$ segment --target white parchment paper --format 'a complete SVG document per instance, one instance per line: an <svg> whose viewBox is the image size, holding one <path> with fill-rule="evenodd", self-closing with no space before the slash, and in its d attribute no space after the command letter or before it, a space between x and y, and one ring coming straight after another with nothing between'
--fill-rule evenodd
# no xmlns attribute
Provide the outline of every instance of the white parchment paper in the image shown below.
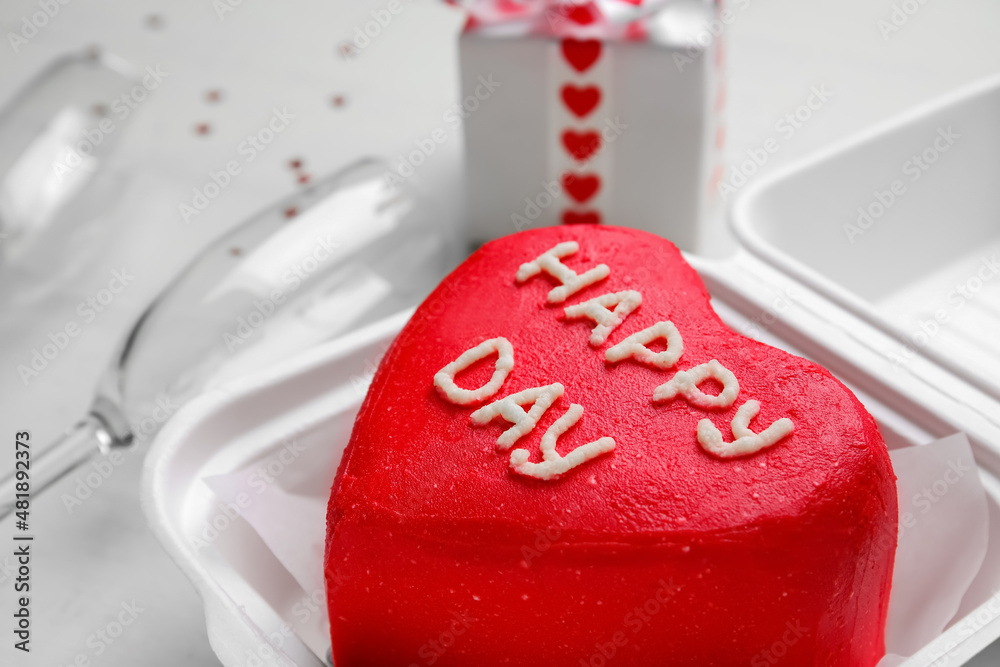
<svg viewBox="0 0 1000 667"><path fill-rule="evenodd" d="M900 517L900 530L886 632L887 654L877 667L893 667L939 636L953 618L986 556L989 528L986 495L982 487L970 445L964 434L956 434L926 445L897 449L890 453L897 479ZM327 494L314 487L307 493L293 493L282 487L284 475L261 488L260 479L253 476L253 467L204 480L222 502L234 503L241 492L258 498L241 513L304 590L317 590L323 587L323 558L325 539ZM343 447L315 448L308 457L298 458L290 465L334 469ZM317 462L316 457L331 458Z"/></svg>
<svg viewBox="0 0 1000 667"><path fill-rule="evenodd" d="M900 525L897 552L886 632L887 656L878 667L889 667L900 663L898 656L910 656L937 637L954 617L969 586L979 571L985 557L989 538L989 522L986 495L980 483L971 448L965 434L956 434L927 445L896 450L890 453L897 479Z"/></svg>

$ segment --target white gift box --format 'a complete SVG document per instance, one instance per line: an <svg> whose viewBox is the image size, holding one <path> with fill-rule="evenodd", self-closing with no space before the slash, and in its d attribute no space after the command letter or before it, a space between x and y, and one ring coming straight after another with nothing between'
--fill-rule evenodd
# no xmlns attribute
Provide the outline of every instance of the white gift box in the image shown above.
<svg viewBox="0 0 1000 667"><path fill-rule="evenodd" d="M583 5L493 0L473 3L468 24L460 37L461 109L465 130L468 237L478 243L530 227L582 222L600 222L643 229L667 237L683 249L695 248L699 226L714 206L713 181L722 174L717 158L725 134L718 117L725 97L722 67L721 26L714 4L697 0L677 0L652 6L613 0Z"/></svg>

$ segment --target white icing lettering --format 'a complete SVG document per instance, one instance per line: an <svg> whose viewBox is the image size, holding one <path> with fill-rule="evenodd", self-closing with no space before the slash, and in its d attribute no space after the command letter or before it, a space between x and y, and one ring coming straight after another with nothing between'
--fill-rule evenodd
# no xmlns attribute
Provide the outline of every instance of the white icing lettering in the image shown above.
<svg viewBox="0 0 1000 667"><path fill-rule="evenodd" d="M697 440L704 450L720 458L730 458L751 454L773 445L793 432L794 428L793 422L787 418L778 419L758 435L749 428L749 423L759 414L760 404L755 400L749 400L740 407L732 421L733 443L724 442L721 433L709 419L703 419L699 421L697 429Z"/></svg>
<svg viewBox="0 0 1000 667"><path fill-rule="evenodd" d="M487 340L461 354L458 358L441 369L434 377L434 384L443 398L456 405L472 405L491 397L498 392L514 365L513 346L506 338L500 337ZM495 352L498 356L493 374L488 383L477 389L471 390L458 387L455 382L455 375Z"/></svg>
<svg viewBox="0 0 1000 667"><path fill-rule="evenodd" d="M631 358L639 362L661 370L671 369L678 361L683 353L683 343L681 335L675 325L669 321L661 321L648 328L633 334L607 350L605 354L606 361L616 363ZM657 339L665 340L667 345L666 350L656 353L649 349L647 345Z"/></svg>
<svg viewBox="0 0 1000 667"><path fill-rule="evenodd" d="M471 421L477 425L486 425L498 416L515 425L502 433L496 441L497 450L504 451L509 449L517 440L534 429L538 421L545 412L564 392L564 386L558 382L550 385L532 388L507 396L477 410L471 414ZM528 412L521 407L529 403L534 403Z"/></svg>
<svg viewBox="0 0 1000 667"><path fill-rule="evenodd" d="M609 267L602 263L580 275L560 262L562 258L575 254L579 249L578 243L574 241L569 241L558 244L535 259L520 266L516 275L516 282L522 283L539 274L543 271L560 281L561 285L552 289L549 293L547 299L548 303L560 303L564 301L570 296L586 287L606 278L610 273Z"/></svg>
<svg viewBox="0 0 1000 667"><path fill-rule="evenodd" d="M613 330L622 323L628 315L641 305L642 297L638 291L629 290L615 293L608 293L581 303L565 308L564 316L571 319L588 318L596 323L589 340L590 345L596 347L602 345ZM614 312L608 309L614 305Z"/></svg>
<svg viewBox="0 0 1000 667"><path fill-rule="evenodd" d="M686 371L679 371L667 382L654 389L653 398L654 402L670 401L679 395L684 396L687 401L697 407L705 409L722 409L730 407L739 395L739 386L736 376L714 359ZM697 386L711 377L723 385L722 391L716 396L705 394Z"/></svg>
<svg viewBox="0 0 1000 667"><path fill-rule="evenodd" d="M528 461L530 454L526 449L516 449L511 453L510 465L514 472L527 476L548 481L556 478L568 471L602 454L612 451L615 447L615 439L608 437L602 437L595 441L579 446L563 457L556 451L557 439L578 422L585 410L578 404L572 404L567 412L550 426L542 438L540 447L543 459L542 463L535 463Z"/></svg>

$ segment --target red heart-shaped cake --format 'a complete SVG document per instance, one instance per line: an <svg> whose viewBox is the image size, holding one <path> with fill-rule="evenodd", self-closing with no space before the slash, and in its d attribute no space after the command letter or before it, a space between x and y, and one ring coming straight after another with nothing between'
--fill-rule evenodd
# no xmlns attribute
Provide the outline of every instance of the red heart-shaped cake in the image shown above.
<svg viewBox="0 0 1000 667"><path fill-rule="evenodd" d="M884 655L883 636L896 540L896 491L888 454L873 420L849 390L816 364L743 337L721 323L698 276L671 243L641 231L600 226L573 226L528 231L488 243L451 274L419 308L387 352L361 409L329 502L326 572L334 660L338 667L408 665L599 667L606 664L664 666L803 665L872 666Z"/></svg>

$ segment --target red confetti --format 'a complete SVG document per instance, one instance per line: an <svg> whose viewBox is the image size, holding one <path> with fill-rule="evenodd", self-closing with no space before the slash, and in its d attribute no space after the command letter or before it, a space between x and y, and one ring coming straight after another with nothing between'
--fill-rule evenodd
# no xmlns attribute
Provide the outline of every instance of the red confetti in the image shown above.
<svg viewBox="0 0 1000 667"><path fill-rule="evenodd" d="M289 165L292 169L296 169L296 170L301 168L303 163L301 159L296 158L289 160Z"/></svg>
<svg viewBox="0 0 1000 667"><path fill-rule="evenodd" d="M344 106L346 102L345 97L341 95L336 95L332 97L331 102L333 106L338 107Z"/></svg>
<svg viewBox="0 0 1000 667"><path fill-rule="evenodd" d="M302 174L297 178L298 183L302 184L306 184L310 182L311 178L312 177L308 174Z"/></svg>
<svg viewBox="0 0 1000 667"><path fill-rule="evenodd" d="M221 91L216 89L206 92L205 96L206 100L211 103L216 103L220 101L222 96Z"/></svg>
<svg viewBox="0 0 1000 667"><path fill-rule="evenodd" d="M237 257L241 256L243 253L242 249L238 247L233 247L231 248L230 248L229 252L232 256Z"/></svg>
<svg viewBox="0 0 1000 667"><path fill-rule="evenodd" d="M206 123L202 123L195 126L195 132L200 135L207 135L211 130L210 125Z"/></svg>
<svg viewBox="0 0 1000 667"><path fill-rule="evenodd" d="M297 207L293 206L285 209L284 213L285 217L289 219L295 217L298 213Z"/></svg>
<svg viewBox="0 0 1000 667"><path fill-rule="evenodd" d="M147 16L145 22L147 28L154 29L159 29L163 27L164 23L162 16L156 14L152 14Z"/></svg>

